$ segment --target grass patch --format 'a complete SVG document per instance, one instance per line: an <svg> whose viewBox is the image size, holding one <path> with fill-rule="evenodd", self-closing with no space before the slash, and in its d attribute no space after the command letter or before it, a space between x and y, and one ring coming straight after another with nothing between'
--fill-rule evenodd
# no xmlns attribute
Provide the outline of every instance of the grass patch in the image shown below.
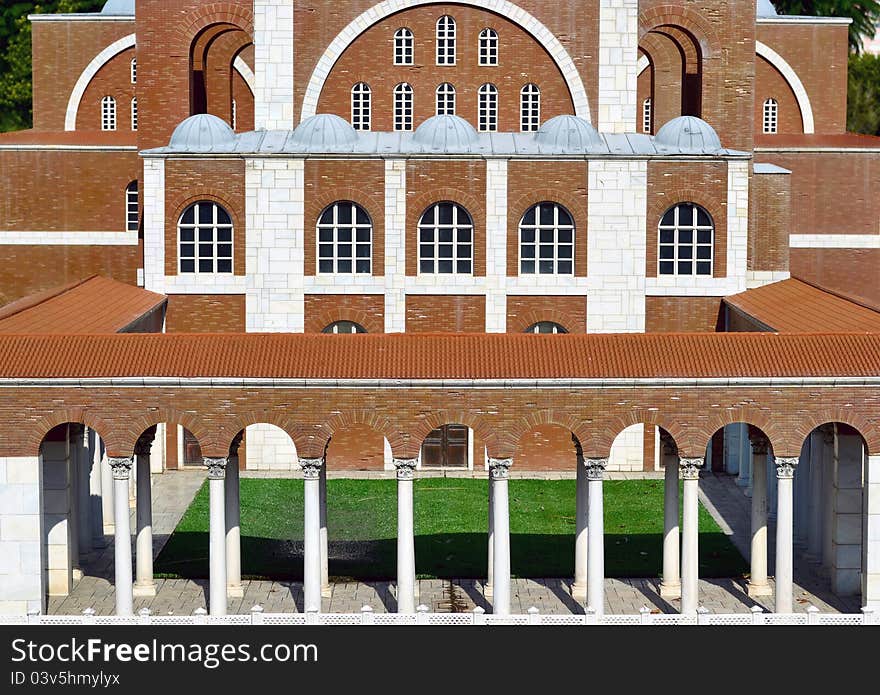
<svg viewBox="0 0 880 695"><path fill-rule="evenodd" d="M415 481L416 571L421 578L481 578L486 572L488 506L486 480L429 478ZM396 571L396 480L328 480L328 515L331 575L369 580L393 579ZM574 573L575 481L511 480L509 484L512 574L522 577L569 577ZM302 480L272 479L242 479L241 488L242 573L245 577L302 580L303 488ZM605 575L617 577L658 577L662 567L663 480L606 481L605 486ZM156 576L202 578L208 575L208 490L204 484L156 562ZM737 577L747 571L746 562L702 506L700 510L700 575L706 577Z"/></svg>

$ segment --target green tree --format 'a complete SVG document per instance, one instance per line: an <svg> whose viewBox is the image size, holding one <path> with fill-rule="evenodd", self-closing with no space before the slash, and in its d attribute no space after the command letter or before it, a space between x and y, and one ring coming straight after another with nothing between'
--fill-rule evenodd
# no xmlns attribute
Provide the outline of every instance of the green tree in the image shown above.
<svg viewBox="0 0 880 695"><path fill-rule="evenodd" d="M849 61L847 118L847 129L852 132L874 135L880 135L880 56L869 54L852 54Z"/></svg>
<svg viewBox="0 0 880 695"><path fill-rule="evenodd" d="M855 51L861 51L863 39L873 37L876 32L876 26L880 17L880 0L771 0L780 14L812 16L847 17L854 21L850 26L849 37L850 48Z"/></svg>

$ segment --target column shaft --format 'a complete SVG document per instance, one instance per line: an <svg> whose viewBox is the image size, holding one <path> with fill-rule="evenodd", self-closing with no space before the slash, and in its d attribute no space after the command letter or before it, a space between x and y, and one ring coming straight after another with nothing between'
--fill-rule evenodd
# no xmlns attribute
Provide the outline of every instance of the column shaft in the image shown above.
<svg viewBox="0 0 880 695"><path fill-rule="evenodd" d="M394 464L397 471L397 498L398 502L397 519L398 526L397 537L397 595L399 613L415 613L415 568L413 480L417 459L395 459Z"/></svg>
<svg viewBox="0 0 880 695"><path fill-rule="evenodd" d="M226 615L227 609L226 546L225 497L225 471L227 464L227 458L205 458L205 463L208 468L209 486L209 611L212 616Z"/></svg>
<svg viewBox="0 0 880 695"><path fill-rule="evenodd" d="M493 613L497 615L510 615L510 605L511 579L510 552L508 478L509 469L512 462L510 459L490 459L490 466L493 491L492 495L494 524L493 543L494 550L493 567Z"/></svg>
<svg viewBox="0 0 880 695"><path fill-rule="evenodd" d="M776 568L776 599L775 612L780 613L791 613L793 609L793 475L799 459L795 457L784 458L776 457L776 466L778 493L777 498Z"/></svg>
<svg viewBox="0 0 880 695"><path fill-rule="evenodd" d="M79 545L80 554L87 554L93 552L93 534L90 476L92 461L88 444L89 432L88 428L82 428L74 441L78 450L76 459L77 465L76 475L78 476L78 493L77 506L79 517L78 521Z"/></svg>
<svg viewBox="0 0 880 695"><path fill-rule="evenodd" d="M487 568L487 581L484 590L484 594L485 598L491 598L493 593L494 571L494 485L490 474L488 481L488 535Z"/></svg>
<svg viewBox="0 0 880 695"><path fill-rule="evenodd" d="M603 480L604 472L607 465L607 458L585 458L585 465L588 482L588 518L587 601L587 605L593 609L599 617L604 615L604 525Z"/></svg>
<svg viewBox="0 0 880 695"><path fill-rule="evenodd" d="M660 589L661 596L668 598L677 598L681 596L680 557L680 528L679 524L680 508L679 475L678 455L675 450L664 454L665 465L664 486L664 527L663 550L663 574Z"/></svg>
<svg viewBox="0 0 880 695"><path fill-rule="evenodd" d="M809 481L810 505L808 515L808 537L807 558L813 562L821 562L822 550L822 519L823 501L822 496L823 474L823 434L819 431L814 431L810 437L810 458L809 462L810 470Z"/></svg>
<svg viewBox="0 0 880 695"><path fill-rule="evenodd" d="M136 583L134 589L135 594L139 596L155 596L155 587L153 565L152 513L151 504L151 483L149 449L145 452L136 449L136 459L138 471L137 480L136 513L137 525L136 548Z"/></svg>
<svg viewBox="0 0 880 695"><path fill-rule="evenodd" d="M240 482L239 459L237 455L230 457L226 470L225 491L226 554L227 578L227 597L232 598L240 598L244 595L241 583L241 544L240 521Z"/></svg>
<svg viewBox="0 0 880 695"><path fill-rule="evenodd" d="M698 521L699 503L698 499L699 481L699 471L705 460L701 458L687 458L680 461L681 474L683 479L682 551L681 566L681 613L687 615L696 615L699 601L699 576L698 565L699 553L698 536L699 532Z"/></svg>
<svg viewBox="0 0 880 695"><path fill-rule="evenodd" d="M572 587L572 596L580 601L587 601L588 561L588 483L586 467L583 457L578 455L576 465L576 512L575 519L576 523L575 540L575 564L574 581Z"/></svg>
<svg viewBox="0 0 880 695"><path fill-rule="evenodd" d="M319 481L320 487L319 491L320 495L320 541L321 563L321 580L322 596L330 596L329 569L329 540L327 518L327 469L325 464L320 470L320 476Z"/></svg>
<svg viewBox="0 0 880 695"><path fill-rule="evenodd" d="M768 579L768 529L767 488L767 459L768 443L764 440L756 439L752 445L753 454L752 461L753 476L752 481L751 522L751 539L750 554L751 566L750 579L748 585L748 594L752 597L769 595L771 591Z"/></svg>
<svg viewBox="0 0 880 695"><path fill-rule="evenodd" d="M320 538L320 469L324 463L323 459L300 459L304 477L304 608L306 612L321 612L321 561Z"/></svg>
<svg viewBox="0 0 880 695"><path fill-rule="evenodd" d="M122 616L133 615L133 599L131 541L128 496L129 478L132 466L132 458L109 458L108 465L112 470L114 493L114 525L115 529L114 546L116 614Z"/></svg>

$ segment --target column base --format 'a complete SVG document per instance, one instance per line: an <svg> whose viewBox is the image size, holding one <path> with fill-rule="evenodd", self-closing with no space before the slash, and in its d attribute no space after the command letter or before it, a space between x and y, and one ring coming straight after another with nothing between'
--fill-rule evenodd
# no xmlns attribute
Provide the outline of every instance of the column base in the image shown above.
<svg viewBox="0 0 880 695"><path fill-rule="evenodd" d="M773 594L771 586L766 582L759 584L748 582L747 593L750 598L769 596Z"/></svg>
<svg viewBox="0 0 880 695"><path fill-rule="evenodd" d="M663 582L661 581L659 589L660 596L663 598L672 599L676 599L681 598L681 582Z"/></svg>
<svg viewBox="0 0 880 695"><path fill-rule="evenodd" d="M587 585L574 582L571 587L571 596L581 602L586 602L587 596Z"/></svg>
<svg viewBox="0 0 880 695"><path fill-rule="evenodd" d="M324 598L330 598L332 595L332 586L329 584L321 587L321 596Z"/></svg>
<svg viewBox="0 0 880 695"><path fill-rule="evenodd" d="M111 536L115 535L115 525L113 524L105 524L103 527L104 532L105 536Z"/></svg>
<svg viewBox="0 0 880 695"><path fill-rule="evenodd" d="M83 570L78 567L74 567L71 572L72 581L79 582L83 578L84 574Z"/></svg>
<svg viewBox="0 0 880 695"><path fill-rule="evenodd" d="M485 598L490 599L493 597L493 586L490 584L485 584L483 588L483 594Z"/></svg>
<svg viewBox="0 0 880 695"><path fill-rule="evenodd" d="M145 583L141 583L135 582L133 586L133 597L156 597L157 589L155 582Z"/></svg>
<svg viewBox="0 0 880 695"><path fill-rule="evenodd" d="M244 597L244 590L241 585L237 585L233 586L229 585L227 587L227 598L234 598L239 599Z"/></svg>

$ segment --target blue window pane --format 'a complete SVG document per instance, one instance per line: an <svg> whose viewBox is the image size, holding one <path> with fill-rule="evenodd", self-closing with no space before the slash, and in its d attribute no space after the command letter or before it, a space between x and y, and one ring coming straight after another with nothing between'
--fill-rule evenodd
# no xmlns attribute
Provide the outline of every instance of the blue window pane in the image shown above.
<svg viewBox="0 0 880 695"><path fill-rule="evenodd" d="M206 260L199 260L199 272L204 273L209 273L213 272L213 260L208 259Z"/></svg>
<svg viewBox="0 0 880 695"><path fill-rule="evenodd" d="M192 206L186 209L181 219L181 224L188 225L194 224L195 207Z"/></svg>
<svg viewBox="0 0 880 695"><path fill-rule="evenodd" d="M223 225L231 225L231 219L229 215L223 208L218 206L217 213L217 220L218 224Z"/></svg>
<svg viewBox="0 0 880 695"><path fill-rule="evenodd" d="M558 266L558 274L572 274L572 263L569 261L559 261Z"/></svg>
<svg viewBox="0 0 880 695"><path fill-rule="evenodd" d="M471 272L471 262L468 260L459 260L457 263L457 272L467 274Z"/></svg>
<svg viewBox="0 0 880 695"><path fill-rule="evenodd" d="M322 242L328 243L333 241L333 233L332 229L325 229L323 228L319 230L319 241Z"/></svg>
<svg viewBox="0 0 880 695"><path fill-rule="evenodd" d="M352 255L352 250L353 248L351 244L340 244L338 247L338 251L337 255L341 258L350 258Z"/></svg>
<svg viewBox="0 0 880 695"><path fill-rule="evenodd" d="M333 273L333 264L332 260L319 260L319 273Z"/></svg>
<svg viewBox="0 0 880 695"><path fill-rule="evenodd" d="M535 274L535 265L534 261L529 261L523 260L521 263L521 274Z"/></svg>
<svg viewBox="0 0 880 695"><path fill-rule="evenodd" d="M457 254L459 258L471 258L472 253L472 249L471 245L459 245L458 248L458 254Z"/></svg>
<svg viewBox="0 0 880 695"><path fill-rule="evenodd" d="M218 260L217 265L217 272L222 273L232 273L232 264L231 260Z"/></svg>
<svg viewBox="0 0 880 695"><path fill-rule="evenodd" d="M358 260L356 263L356 272L360 274L370 273L370 260Z"/></svg>
<svg viewBox="0 0 880 695"><path fill-rule="evenodd" d="M521 233L522 242L527 243L534 243L535 239L535 229L523 229Z"/></svg>
<svg viewBox="0 0 880 695"><path fill-rule="evenodd" d="M181 257L192 258L195 254L195 244L182 244L180 249L180 253Z"/></svg>
<svg viewBox="0 0 880 695"><path fill-rule="evenodd" d="M191 259L186 260L181 260L181 273L191 273L195 272L195 261Z"/></svg>
<svg viewBox="0 0 880 695"><path fill-rule="evenodd" d="M523 246L521 250L521 257L525 259L534 259L535 255L535 246Z"/></svg>
<svg viewBox="0 0 880 695"><path fill-rule="evenodd" d="M444 274L449 274L453 272L453 264L451 260L443 260L438 262L438 272Z"/></svg>
<svg viewBox="0 0 880 695"><path fill-rule="evenodd" d="M680 261L678 264L678 275L689 275L693 274L693 266L692 262L688 261Z"/></svg>
<svg viewBox="0 0 880 695"><path fill-rule="evenodd" d="M352 269L352 264L351 260L338 260L338 273L350 273Z"/></svg>
<svg viewBox="0 0 880 695"><path fill-rule="evenodd" d="M181 241L186 242L193 242L195 238L195 230L190 228L191 229L180 229L180 235Z"/></svg>
<svg viewBox="0 0 880 695"><path fill-rule="evenodd" d="M434 273L434 265L432 261L428 260L422 260L420 263L420 272L425 273Z"/></svg>
<svg viewBox="0 0 880 695"><path fill-rule="evenodd" d="M707 262L697 262L697 275L711 275L711 264Z"/></svg>
<svg viewBox="0 0 880 695"><path fill-rule="evenodd" d="M661 260L662 259L674 259L674 248L671 246L661 246L659 250Z"/></svg>
<svg viewBox="0 0 880 695"><path fill-rule="evenodd" d="M319 247L319 256L323 258L332 258L333 254L333 248L332 244L320 244Z"/></svg>
<svg viewBox="0 0 880 695"><path fill-rule="evenodd" d="M438 246L438 258L452 258L453 254L453 248L451 244L444 244Z"/></svg>
<svg viewBox="0 0 880 695"><path fill-rule="evenodd" d="M421 258L433 258L434 254L434 249L433 245L422 245L420 248L420 254Z"/></svg>
<svg viewBox="0 0 880 695"><path fill-rule="evenodd" d="M553 261L541 260L539 263L540 274L552 274L554 271L554 265Z"/></svg>
<svg viewBox="0 0 880 695"><path fill-rule="evenodd" d="M661 275L670 275L674 274L674 263L671 261L664 261L659 263L659 271Z"/></svg>

